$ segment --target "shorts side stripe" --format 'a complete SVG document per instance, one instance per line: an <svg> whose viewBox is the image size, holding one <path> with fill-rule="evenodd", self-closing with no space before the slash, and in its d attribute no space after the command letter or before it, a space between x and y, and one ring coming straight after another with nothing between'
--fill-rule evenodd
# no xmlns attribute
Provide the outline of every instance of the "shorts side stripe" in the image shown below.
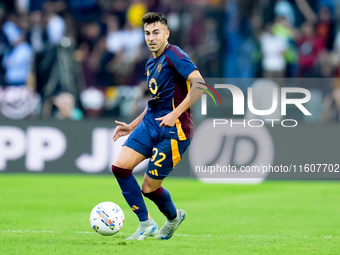
<svg viewBox="0 0 340 255"><path fill-rule="evenodd" d="M173 167L175 167L177 163L181 160L181 156L179 152L178 143L178 141L174 139L171 139L171 143L172 155L173 163Z"/></svg>
<svg viewBox="0 0 340 255"><path fill-rule="evenodd" d="M179 119L177 119L176 122L177 133L180 141L186 140L187 139L181 125L181 123ZM174 102L174 98L172 102L173 108L174 109L176 108Z"/></svg>
<svg viewBox="0 0 340 255"><path fill-rule="evenodd" d="M191 84L189 80L187 80L186 83L187 87L187 91L190 92L190 86Z"/></svg>

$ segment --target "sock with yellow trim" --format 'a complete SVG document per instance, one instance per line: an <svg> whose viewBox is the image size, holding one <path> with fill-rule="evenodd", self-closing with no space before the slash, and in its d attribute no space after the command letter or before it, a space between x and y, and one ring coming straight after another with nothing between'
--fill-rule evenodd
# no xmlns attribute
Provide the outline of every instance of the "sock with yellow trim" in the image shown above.
<svg viewBox="0 0 340 255"><path fill-rule="evenodd" d="M166 216L168 220L172 220L176 218L177 214L177 210L173 202L170 194L168 190L161 186L156 190L150 193L146 193L142 192L144 196L148 198L156 204L161 212Z"/></svg>
<svg viewBox="0 0 340 255"><path fill-rule="evenodd" d="M120 187L123 195L125 199L133 211L138 217L140 221L144 221L148 220L149 216L141 191L140 187L136 179L132 173L132 170L125 169L117 167L112 164L112 171L115 176Z"/></svg>

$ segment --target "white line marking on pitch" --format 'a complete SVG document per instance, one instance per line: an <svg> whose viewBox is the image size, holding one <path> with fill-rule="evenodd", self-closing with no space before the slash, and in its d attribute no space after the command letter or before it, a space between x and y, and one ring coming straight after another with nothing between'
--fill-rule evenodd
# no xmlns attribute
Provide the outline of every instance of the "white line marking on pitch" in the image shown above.
<svg viewBox="0 0 340 255"><path fill-rule="evenodd" d="M333 235L320 237L310 236L305 235L303 236L295 236L297 235L291 236L273 236L253 235L239 235L238 238L260 237L264 237L264 238L268 237L273 238L285 238L289 237L294 238L323 238L325 239L340 238L340 236L331 236ZM40 230L3 230L0 232L7 233L48 233L50 234L63 233L62 231L58 231ZM204 235L181 234L174 234L175 236L190 237L201 237L208 238L212 237L217 238L228 238L232 237L232 235L228 236L220 235L214 235L210 234ZM95 234L95 232L93 231L75 231L76 234ZM128 235L133 233L120 232L120 234L124 234Z"/></svg>
<svg viewBox="0 0 340 255"><path fill-rule="evenodd" d="M1 232L18 233L61 233L57 231L49 231L43 230L39 231L31 230L4 230Z"/></svg>

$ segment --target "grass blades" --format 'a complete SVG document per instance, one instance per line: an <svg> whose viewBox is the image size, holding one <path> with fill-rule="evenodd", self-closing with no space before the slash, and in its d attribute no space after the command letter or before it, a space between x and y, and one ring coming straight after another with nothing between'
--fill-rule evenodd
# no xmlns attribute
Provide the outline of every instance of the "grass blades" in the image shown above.
<svg viewBox="0 0 340 255"><path fill-rule="evenodd" d="M170 191L177 207L186 209L187 217L170 240L165 241L149 238L143 241L126 241L125 239L138 228L138 220L125 201L113 176L80 175L0 174L0 254L164 254L305 254L338 254L340 250L340 206L339 201L340 187L339 182L325 181L267 181L259 185L231 185L202 183L194 179L186 179L168 178L163 185ZM125 213L125 226L116 236L104 237L94 232L89 223L89 214L93 207L101 201L112 201L120 205ZM146 200L151 215L161 228L166 220L153 203Z"/></svg>

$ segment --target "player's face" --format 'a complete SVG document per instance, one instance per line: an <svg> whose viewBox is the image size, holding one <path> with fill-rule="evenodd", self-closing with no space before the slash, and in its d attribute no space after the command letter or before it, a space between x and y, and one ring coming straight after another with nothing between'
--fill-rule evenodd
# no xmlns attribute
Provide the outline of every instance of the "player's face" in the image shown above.
<svg viewBox="0 0 340 255"><path fill-rule="evenodd" d="M166 25L165 25L160 22L156 22L151 24L144 24L145 41L153 55L155 57L159 56L164 50L165 47L167 43L167 39L169 38L169 30L168 30Z"/></svg>

